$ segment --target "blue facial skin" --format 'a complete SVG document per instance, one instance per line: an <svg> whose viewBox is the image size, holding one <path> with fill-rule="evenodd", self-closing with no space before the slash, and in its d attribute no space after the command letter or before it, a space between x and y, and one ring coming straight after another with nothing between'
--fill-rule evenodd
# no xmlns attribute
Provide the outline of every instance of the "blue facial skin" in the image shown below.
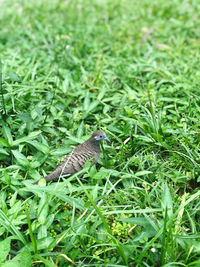
<svg viewBox="0 0 200 267"><path fill-rule="evenodd" d="M106 140L104 141L111 142L105 135L104 135L98 135L94 137L97 141Z"/></svg>

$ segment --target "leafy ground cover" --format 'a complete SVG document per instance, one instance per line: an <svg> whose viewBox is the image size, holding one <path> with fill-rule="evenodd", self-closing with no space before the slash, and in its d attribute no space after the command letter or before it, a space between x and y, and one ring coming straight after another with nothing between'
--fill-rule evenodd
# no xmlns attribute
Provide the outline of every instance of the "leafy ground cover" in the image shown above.
<svg viewBox="0 0 200 267"><path fill-rule="evenodd" d="M200 6L199 1L161 0L154 1L106 0L32 1L2 1L0 3L0 18L1 22L0 47L3 78L1 91L0 140L0 262L2 267L23 266L182 266L199 266L200 242L199 202L200 162L199 140L200 112L199 76ZM113 143L102 145L102 154L97 167L85 166L84 175L81 179L76 175L57 183L33 186L32 182L53 170L64 155L71 151L73 146L87 139L96 128L104 130Z"/></svg>

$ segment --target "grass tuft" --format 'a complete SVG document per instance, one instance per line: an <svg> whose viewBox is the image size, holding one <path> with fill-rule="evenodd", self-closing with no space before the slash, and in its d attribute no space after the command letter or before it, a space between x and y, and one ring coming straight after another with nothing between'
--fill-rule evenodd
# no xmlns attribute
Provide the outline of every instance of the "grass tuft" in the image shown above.
<svg viewBox="0 0 200 267"><path fill-rule="evenodd" d="M111 0L91 1L87 0L17 1L0 1L0 18L2 29L0 36L0 185L0 265L5 266L67 266L130 266L199 266L200 238L199 208L200 156L199 143L200 139L199 52L200 6L198 1L186 0L131 1ZM99 129L104 130L112 142L101 146L102 153L97 166L85 166L81 180L75 175L53 184L33 186L32 182L52 171L67 153L76 145L86 140L93 131Z"/></svg>

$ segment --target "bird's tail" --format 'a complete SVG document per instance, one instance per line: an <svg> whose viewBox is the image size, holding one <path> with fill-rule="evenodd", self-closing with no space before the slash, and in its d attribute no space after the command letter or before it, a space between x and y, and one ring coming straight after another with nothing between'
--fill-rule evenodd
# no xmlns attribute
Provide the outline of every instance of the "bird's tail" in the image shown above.
<svg viewBox="0 0 200 267"><path fill-rule="evenodd" d="M49 181L56 180L62 173L62 167L60 166L57 168L51 173L44 177L44 178L46 181L47 182L51 182ZM41 179L38 180L32 184L38 184Z"/></svg>

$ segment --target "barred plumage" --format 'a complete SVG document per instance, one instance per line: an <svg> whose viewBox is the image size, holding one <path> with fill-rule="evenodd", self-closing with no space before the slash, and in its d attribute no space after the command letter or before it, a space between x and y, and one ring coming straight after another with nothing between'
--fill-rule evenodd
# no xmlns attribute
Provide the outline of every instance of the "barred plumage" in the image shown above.
<svg viewBox="0 0 200 267"><path fill-rule="evenodd" d="M100 146L99 144L101 140L105 140L110 142L110 141L106 136L106 134L102 131L95 131L89 139L83 143L79 145L68 155L67 155L57 168L51 173L44 177L44 178L47 182L58 179L59 177L64 176L68 176L80 171L83 167L87 160L91 160L91 164L95 164L98 160L100 153ZM34 184L38 184L39 180L33 183Z"/></svg>

